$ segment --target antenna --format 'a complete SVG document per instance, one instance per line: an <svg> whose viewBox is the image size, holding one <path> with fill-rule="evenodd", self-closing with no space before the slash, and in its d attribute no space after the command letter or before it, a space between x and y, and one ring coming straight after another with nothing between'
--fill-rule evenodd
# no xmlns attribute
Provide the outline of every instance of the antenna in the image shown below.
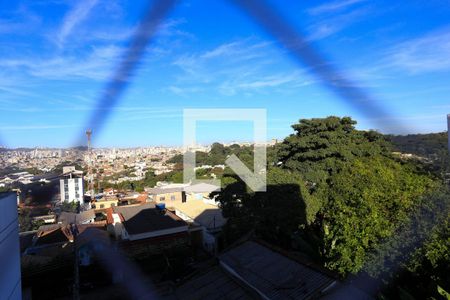
<svg viewBox="0 0 450 300"><path fill-rule="evenodd" d="M92 131L91 129L87 129L86 132L87 139L88 153L88 178L89 188L91 195L91 200L95 199L94 198L94 186L92 170L92 152L91 141Z"/></svg>

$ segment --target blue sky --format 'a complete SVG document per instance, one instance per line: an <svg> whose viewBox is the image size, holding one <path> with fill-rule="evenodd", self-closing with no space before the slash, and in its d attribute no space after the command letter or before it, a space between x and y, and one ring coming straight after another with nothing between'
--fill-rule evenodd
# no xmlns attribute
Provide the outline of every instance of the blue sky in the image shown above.
<svg viewBox="0 0 450 300"><path fill-rule="evenodd" d="M227 1L209 1L192 0L180 2L161 25L158 35L148 47L138 70L101 132L94 132L94 146L120 147L182 144L182 113L184 108L267 108L267 139L284 137L292 132L290 125L302 118L349 115L356 119L362 129L374 128L386 120L381 116L377 121L360 114L323 86L319 80L308 71L308 67L297 63L269 36L242 11ZM75 137L84 131L89 113L118 63L147 6L147 1L103 0L45 0L22 1L0 1L0 143L10 147L29 146L72 146ZM371 95L411 132L436 132L446 130L445 116L450 110L450 4L449 0L401 1L338 0L334 1L286 1L268 2L287 20L336 66ZM203 121L196 136L200 142L251 140L252 126L249 122L218 122L211 125ZM398 127L386 130L399 133Z"/></svg>

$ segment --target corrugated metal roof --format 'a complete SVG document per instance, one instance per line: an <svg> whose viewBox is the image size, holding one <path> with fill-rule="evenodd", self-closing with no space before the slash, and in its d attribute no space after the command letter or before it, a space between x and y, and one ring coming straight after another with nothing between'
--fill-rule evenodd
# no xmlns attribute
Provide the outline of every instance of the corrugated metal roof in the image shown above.
<svg viewBox="0 0 450 300"><path fill-rule="evenodd" d="M77 223L75 224L81 224L87 221L89 221L95 219L95 212L92 208L91 210L83 211L78 214L76 213L66 212L62 212L59 217L59 222L63 223L65 225Z"/></svg>
<svg viewBox="0 0 450 300"><path fill-rule="evenodd" d="M307 299L317 297L323 289L335 282L334 278L317 270L311 268L278 253L258 243L252 241L248 241L222 254L219 258L222 265L231 269L245 281L270 299Z"/></svg>
<svg viewBox="0 0 450 300"><path fill-rule="evenodd" d="M225 273L221 269L219 266L215 266L200 274L199 274L177 288L176 293L176 297L181 300L207 299L212 300L217 299L238 300L252 299L249 294L230 277Z"/></svg>

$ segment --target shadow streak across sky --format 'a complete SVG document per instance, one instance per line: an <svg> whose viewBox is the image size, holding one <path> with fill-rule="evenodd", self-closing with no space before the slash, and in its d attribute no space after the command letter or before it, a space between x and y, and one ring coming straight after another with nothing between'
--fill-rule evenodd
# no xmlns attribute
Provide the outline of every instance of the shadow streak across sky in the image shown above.
<svg viewBox="0 0 450 300"><path fill-rule="evenodd" d="M151 42L163 21L173 7L175 6L176 0L156 0L148 9L144 15L143 19L132 38L129 46L124 54L118 67L100 95L96 105L90 114L86 127L92 130L97 136L104 126L107 119L130 83L132 78L136 71L145 53L145 49ZM83 133L78 139L74 145L84 144L85 137Z"/></svg>
<svg viewBox="0 0 450 300"><path fill-rule="evenodd" d="M383 129L387 131L393 131L406 132L406 126L395 119L388 110L378 100L371 96L369 92L360 87L356 82L349 79L339 68L334 65L319 51L315 49L306 36L289 23L272 7L265 0L230 0L249 15L253 21L258 24L284 48L285 48L293 59L302 66L307 66L309 72L313 74L320 79L322 83L345 103L350 107L354 109L370 119L379 129Z"/></svg>

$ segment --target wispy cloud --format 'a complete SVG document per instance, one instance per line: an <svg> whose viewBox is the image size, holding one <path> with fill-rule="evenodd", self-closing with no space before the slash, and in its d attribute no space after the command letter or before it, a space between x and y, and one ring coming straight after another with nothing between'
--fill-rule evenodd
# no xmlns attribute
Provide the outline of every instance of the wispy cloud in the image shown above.
<svg viewBox="0 0 450 300"><path fill-rule="evenodd" d="M19 8L6 14L7 16L6 18L4 13L0 19L0 34L18 34L16 35L24 34L28 34L38 28L42 21L40 16L34 13L22 5L19 5Z"/></svg>
<svg viewBox="0 0 450 300"><path fill-rule="evenodd" d="M297 88L315 83L315 81L308 79L304 73L299 71L293 71L289 73L281 73L259 76L235 77L237 78L230 79L222 83L218 89L225 95L234 95L240 92L258 92L264 91L265 88L284 88L288 89Z"/></svg>
<svg viewBox="0 0 450 300"><path fill-rule="evenodd" d="M351 25L362 20L367 16L369 12L369 8L361 8L348 12L334 15L331 17L320 18L319 20L315 21L307 27L308 37L309 40L318 40L323 39L339 32L340 32Z"/></svg>
<svg viewBox="0 0 450 300"><path fill-rule="evenodd" d="M64 16L63 22L57 34L56 40L60 48L64 44L65 40L72 32L74 28L86 18L94 6L97 4L98 0L81 0L83 1L78 1L76 5Z"/></svg>
<svg viewBox="0 0 450 300"><path fill-rule="evenodd" d="M273 47L272 43L268 41L255 40L254 38L247 38L221 44L216 47L197 53L191 53L180 56L174 60L173 65L178 67L183 71L177 78L176 84L172 84L166 89L177 95L183 96L211 89L223 95L229 96L241 92L250 93L261 92L265 89L279 87L291 88L309 84L303 72L289 66L281 66L283 59L283 54Z"/></svg>
<svg viewBox="0 0 450 300"><path fill-rule="evenodd" d="M432 32L424 36L415 38L398 44L393 47L386 52L384 60L385 67L393 67L410 73L415 74L439 71L450 71L450 28L446 28L442 30Z"/></svg>
<svg viewBox="0 0 450 300"><path fill-rule="evenodd" d="M204 52L199 57L203 59L223 58L225 57L229 59L247 60L261 57L265 54L259 50L265 50L272 43L264 41L255 43L248 44L249 39L241 40L222 44L215 48Z"/></svg>
<svg viewBox="0 0 450 300"><path fill-rule="evenodd" d="M26 130L45 130L52 129L71 128L76 127L78 126L70 125L31 125L11 126L1 126L0 124L0 130L3 131L7 131Z"/></svg>
<svg viewBox="0 0 450 300"><path fill-rule="evenodd" d="M259 63L261 63L261 58L268 57L269 43L265 42L252 42L248 39L240 40L222 44L212 49L197 53L181 55L173 61L173 65L179 67L187 76L183 78L191 81L210 82L216 76L225 73L227 73L233 69L242 67L241 63L246 62L248 63L255 62L257 58Z"/></svg>
<svg viewBox="0 0 450 300"><path fill-rule="evenodd" d="M82 29L79 36L77 36L75 40L82 44L88 42L121 42L129 40L136 32L138 26L107 24L107 26L92 28ZM194 35L186 31L180 29L181 25L187 22L183 18L178 19L168 19L160 25L154 40L158 40L161 44L161 39L187 38L190 39L194 38Z"/></svg>
<svg viewBox="0 0 450 300"><path fill-rule="evenodd" d="M203 89L199 87L182 87L174 85L172 85L167 88L170 92L171 92L179 96L183 96L183 97L189 94L195 93L203 91Z"/></svg>
<svg viewBox="0 0 450 300"><path fill-rule="evenodd" d="M333 13L337 11L342 10L361 2L365 1L367 0L339 0L337 1L329 2L325 4L317 6L307 10L308 13L312 15L318 15L324 13Z"/></svg>
<svg viewBox="0 0 450 300"><path fill-rule="evenodd" d="M109 76L111 69L118 60L123 48L115 46L106 46L104 47L94 47L90 52L83 54L80 53L76 56L57 56L47 59L37 58L5 59L0 61L0 66L12 70L24 71L30 75L35 77L56 80L64 80L72 78L84 78L96 80L103 80Z"/></svg>

